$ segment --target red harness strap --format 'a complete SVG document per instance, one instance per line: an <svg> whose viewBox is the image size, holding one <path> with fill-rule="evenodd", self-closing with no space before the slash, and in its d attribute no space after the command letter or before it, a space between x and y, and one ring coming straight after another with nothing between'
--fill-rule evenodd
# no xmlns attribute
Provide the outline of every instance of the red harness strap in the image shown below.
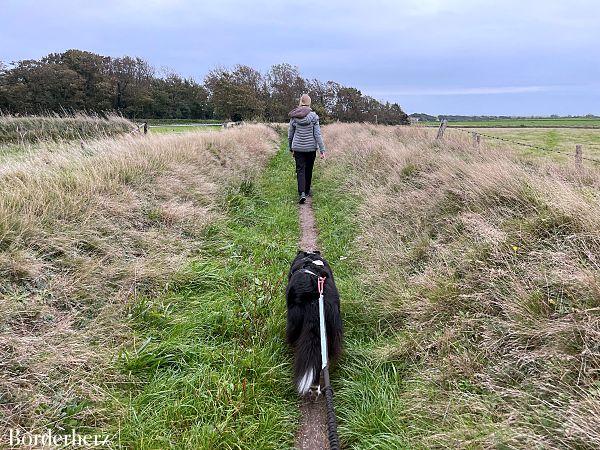
<svg viewBox="0 0 600 450"><path fill-rule="evenodd" d="M318 277L318 289L319 295L322 295L324 290L324 285L326 278L327 277Z"/></svg>

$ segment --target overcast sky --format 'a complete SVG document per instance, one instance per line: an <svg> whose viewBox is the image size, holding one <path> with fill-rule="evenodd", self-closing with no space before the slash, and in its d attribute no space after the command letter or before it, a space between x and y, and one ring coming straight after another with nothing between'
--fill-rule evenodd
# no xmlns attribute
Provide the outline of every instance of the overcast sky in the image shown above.
<svg viewBox="0 0 600 450"><path fill-rule="evenodd" d="M219 0L202 1L180 0L87 0L0 0L0 60L9 61L41 57L48 53L76 48L113 56L129 55L142 57L158 68L165 67L201 81L208 70L218 65L246 64L265 71L274 63L286 62L299 66L304 77L332 80L356 87L378 99L396 101L408 112L426 112L436 114L489 114L532 115L600 113L600 6L597 0L506 0L498 1L452 0L286 1L255 0L249 1Z"/></svg>

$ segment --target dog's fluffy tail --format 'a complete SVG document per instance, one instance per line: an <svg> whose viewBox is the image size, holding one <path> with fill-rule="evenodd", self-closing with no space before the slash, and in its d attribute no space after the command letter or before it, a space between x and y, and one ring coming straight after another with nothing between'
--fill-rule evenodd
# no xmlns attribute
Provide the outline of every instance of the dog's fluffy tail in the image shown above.
<svg viewBox="0 0 600 450"><path fill-rule="evenodd" d="M307 394L312 385L318 384L320 376L321 366L320 341L318 317L318 310L311 311L306 315L303 328L296 344L295 353L295 376L296 384L299 394L303 395ZM313 303L312 307L316 306Z"/></svg>

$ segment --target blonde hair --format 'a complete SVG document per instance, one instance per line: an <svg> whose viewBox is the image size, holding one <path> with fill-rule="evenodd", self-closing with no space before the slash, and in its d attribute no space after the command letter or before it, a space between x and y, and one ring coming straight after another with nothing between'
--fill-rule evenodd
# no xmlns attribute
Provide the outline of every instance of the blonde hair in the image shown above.
<svg viewBox="0 0 600 450"><path fill-rule="evenodd" d="M302 94L302 95L299 102L299 106L310 106L311 104L311 99L309 95L307 94Z"/></svg>

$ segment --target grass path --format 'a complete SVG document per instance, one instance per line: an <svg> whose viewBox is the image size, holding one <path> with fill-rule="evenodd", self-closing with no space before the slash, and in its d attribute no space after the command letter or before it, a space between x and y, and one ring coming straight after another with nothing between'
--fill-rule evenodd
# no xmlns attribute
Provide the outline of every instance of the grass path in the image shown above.
<svg viewBox="0 0 600 450"><path fill-rule="evenodd" d="M131 399L125 402L126 418L120 425L119 442L121 447L145 448L246 448L263 449L292 447L298 417L297 402L291 379L290 357L284 339L285 317L284 287L289 263L295 253L299 234L291 161L283 147L270 163L263 176L257 183L244 182L226 196L227 219L209 228L195 262L174 281L168 294L159 298L139 301L131 313L138 340L134 349L122 356L121 363L131 382Z"/></svg>
<svg viewBox="0 0 600 450"><path fill-rule="evenodd" d="M300 408L301 417L297 435L295 447L301 450L323 450L329 448L327 424L327 412L325 398L323 394L315 399L307 398L301 399ZM317 241L318 236L314 214L312 206L312 198L308 197L306 203L299 206L299 220L301 232L299 248L305 251L313 251L318 249Z"/></svg>

